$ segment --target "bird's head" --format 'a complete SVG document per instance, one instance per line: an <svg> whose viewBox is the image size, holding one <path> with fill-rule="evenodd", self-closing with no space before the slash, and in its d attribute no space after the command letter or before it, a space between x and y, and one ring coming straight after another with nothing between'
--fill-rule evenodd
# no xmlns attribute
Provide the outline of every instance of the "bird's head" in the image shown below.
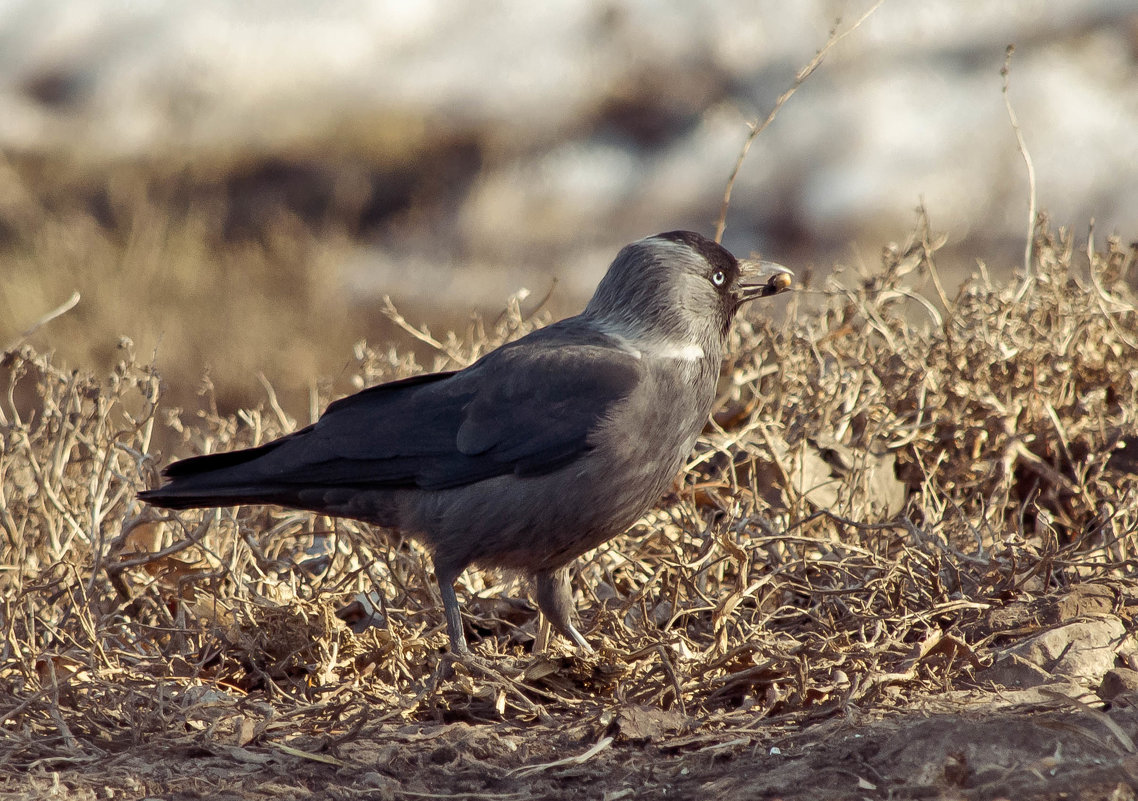
<svg viewBox="0 0 1138 801"><path fill-rule="evenodd" d="M686 343L700 346L721 345L739 308L748 301L776 294L791 286L791 272L782 266L769 262L737 259L722 246L694 232L673 231L642 239L625 247L620 251L597 288L584 313L624 337L640 341L655 339L675 345Z"/></svg>

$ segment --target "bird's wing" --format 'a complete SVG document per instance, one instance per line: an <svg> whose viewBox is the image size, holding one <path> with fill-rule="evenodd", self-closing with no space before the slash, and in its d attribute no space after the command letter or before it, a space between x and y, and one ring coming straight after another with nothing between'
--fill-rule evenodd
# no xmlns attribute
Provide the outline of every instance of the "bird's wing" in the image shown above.
<svg viewBox="0 0 1138 801"><path fill-rule="evenodd" d="M218 485L274 476L282 479L334 457L327 447L337 445L337 436L326 437L315 434L318 428L328 428L342 437L348 429L374 423L369 418L377 413L384 414L390 427L398 430L407 424L406 417L413 413L408 404L416 390L427 384L444 381L454 375L453 371L420 375L375 386L332 403L318 422L257 447L195 456L169 464L162 472L165 477L176 482ZM157 497L157 491L143 494Z"/></svg>
<svg viewBox="0 0 1138 801"><path fill-rule="evenodd" d="M493 352L464 371L436 378L430 376L377 386L332 404L307 435L292 440L288 447L267 455L266 467L275 462L278 481L324 485L438 489L463 485L499 475L539 475L563 466L591 448L590 435L612 406L630 393L641 377L641 364L632 354L599 345L530 346L522 341Z"/></svg>

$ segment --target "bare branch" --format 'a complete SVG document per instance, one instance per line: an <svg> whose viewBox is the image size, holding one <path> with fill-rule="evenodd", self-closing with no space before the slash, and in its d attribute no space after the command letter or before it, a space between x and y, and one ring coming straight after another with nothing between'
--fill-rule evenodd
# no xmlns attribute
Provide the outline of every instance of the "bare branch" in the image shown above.
<svg viewBox="0 0 1138 801"><path fill-rule="evenodd" d="M63 303L43 316L27 329L14 341L4 348L4 352L10 352L21 345L44 325L68 312L77 305L81 297L79 291L74 291L70 297Z"/></svg>
<svg viewBox="0 0 1138 801"><path fill-rule="evenodd" d="M1037 214L1036 209L1037 200L1036 179L1033 163L1011 102L1009 94L1010 64L1015 48L1012 43L1006 49L1004 64L1000 72L1003 80L1002 93L1006 110L1016 138L1017 147L1026 165L1029 188L1028 211L1028 221L1024 257L1024 280L1016 296L1016 302L1021 301L1034 279L1032 260L1035 227Z"/></svg>
<svg viewBox="0 0 1138 801"><path fill-rule="evenodd" d="M751 130L744 142L726 186L716 227L715 242L721 242L726 225L726 216L730 202L734 184L753 142L773 121L783 106L819 66L828 52L839 42L855 31L883 4L884 0L879 0L847 30L839 32L835 24L826 43L804 67L798 72L792 85L778 97L774 106L764 121L758 125L757 121L748 123Z"/></svg>

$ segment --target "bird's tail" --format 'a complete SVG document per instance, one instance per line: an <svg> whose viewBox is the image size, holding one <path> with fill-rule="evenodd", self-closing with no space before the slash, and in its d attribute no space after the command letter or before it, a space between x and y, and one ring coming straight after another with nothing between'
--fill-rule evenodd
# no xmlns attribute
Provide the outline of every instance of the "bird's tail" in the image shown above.
<svg viewBox="0 0 1138 801"><path fill-rule="evenodd" d="M163 475L168 481L162 487L141 492L137 496L148 504L171 509L182 509L251 504L275 503L281 489L265 481L261 471L252 464L280 445L282 439L262 446L238 451L197 456L172 463L163 470Z"/></svg>

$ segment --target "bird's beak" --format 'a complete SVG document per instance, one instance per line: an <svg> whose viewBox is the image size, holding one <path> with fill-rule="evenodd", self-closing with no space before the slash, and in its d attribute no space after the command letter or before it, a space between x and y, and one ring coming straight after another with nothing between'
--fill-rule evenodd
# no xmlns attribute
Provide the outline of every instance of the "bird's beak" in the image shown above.
<svg viewBox="0 0 1138 801"><path fill-rule="evenodd" d="M759 298L775 295L789 288L792 284L792 271L774 262L744 259L739 261L741 274L736 293L739 304Z"/></svg>

